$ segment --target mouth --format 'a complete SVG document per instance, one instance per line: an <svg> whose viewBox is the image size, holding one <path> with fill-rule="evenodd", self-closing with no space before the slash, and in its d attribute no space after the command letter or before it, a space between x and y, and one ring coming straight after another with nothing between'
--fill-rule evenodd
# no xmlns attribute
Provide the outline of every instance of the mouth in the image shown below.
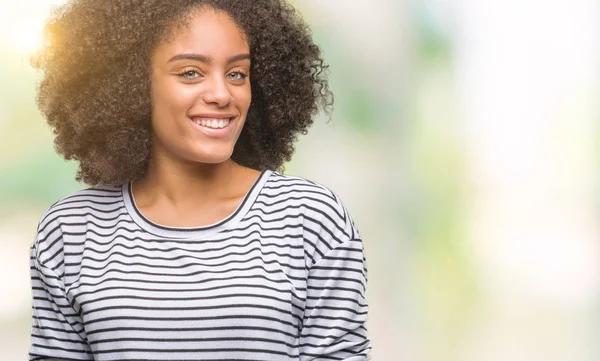
<svg viewBox="0 0 600 361"><path fill-rule="evenodd" d="M210 118L192 117L191 120L196 124L200 126L212 129L221 129L226 127L230 124L234 117L218 118Z"/></svg>
<svg viewBox="0 0 600 361"><path fill-rule="evenodd" d="M205 117L193 117L189 118L191 122L195 127L197 129L210 136L215 137L221 137L227 135L233 127L232 126L238 116L232 116L230 117L221 117L217 118Z"/></svg>

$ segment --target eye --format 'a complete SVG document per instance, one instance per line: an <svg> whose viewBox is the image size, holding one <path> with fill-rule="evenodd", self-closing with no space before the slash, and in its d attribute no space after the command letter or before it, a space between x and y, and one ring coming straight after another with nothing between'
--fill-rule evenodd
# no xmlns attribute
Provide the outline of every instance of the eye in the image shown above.
<svg viewBox="0 0 600 361"><path fill-rule="evenodd" d="M178 73L178 77L179 76L186 79L196 79L200 77L200 75L196 70L190 69L188 69Z"/></svg>
<svg viewBox="0 0 600 361"><path fill-rule="evenodd" d="M248 74L244 72L238 71L230 73L227 75L230 79L235 80L242 80L248 77Z"/></svg>

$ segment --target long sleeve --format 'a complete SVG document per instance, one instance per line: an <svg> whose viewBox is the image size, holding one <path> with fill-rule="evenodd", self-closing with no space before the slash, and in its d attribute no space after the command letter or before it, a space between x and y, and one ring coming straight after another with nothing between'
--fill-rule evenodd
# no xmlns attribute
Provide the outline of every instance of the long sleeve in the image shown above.
<svg viewBox="0 0 600 361"><path fill-rule="evenodd" d="M87 342L81 318L71 305L65 291L65 286L60 275L55 271L59 268L54 261L59 257L53 257L53 268L41 262L46 253L42 254L40 249L45 249L46 245L56 246L61 240L60 231L48 224L47 229L53 229L47 232L38 230L37 237L30 251L30 268L32 292L32 317L31 344L29 352L29 360L53 361L58 360L93 360L92 352Z"/></svg>
<svg viewBox="0 0 600 361"><path fill-rule="evenodd" d="M362 361L370 359L371 342L367 336L366 324L368 307L365 297L367 278L367 271L362 242L360 239L351 239L340 244L326 254L309 268L307 283L307 297L300 341L300 361L317 360L329 360Z"/></svg>

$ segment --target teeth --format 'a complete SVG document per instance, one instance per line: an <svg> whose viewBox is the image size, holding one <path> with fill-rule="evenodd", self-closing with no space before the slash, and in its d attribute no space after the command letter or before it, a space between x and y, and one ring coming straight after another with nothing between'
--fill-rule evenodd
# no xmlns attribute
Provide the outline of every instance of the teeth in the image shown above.
<svg viewBox="0 0 600 361"><path fill-rule="evenodd" d="M194 118L193 121L197 124L207 127L211 128L220 129L225 127L229 124L230 120L229 118L225 119L207 119L203 118L203 119Z"/></svg>

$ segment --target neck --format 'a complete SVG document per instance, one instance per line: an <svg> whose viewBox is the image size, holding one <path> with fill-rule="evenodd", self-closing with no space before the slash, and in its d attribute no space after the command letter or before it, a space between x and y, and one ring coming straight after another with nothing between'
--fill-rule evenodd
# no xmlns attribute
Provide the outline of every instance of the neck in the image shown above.
<svg viewBox="0 0 600 361"><path fill-rule="evenodd" d="M158 157L152 157L146 175L134 182L134 193L139 207L147 207L159 204L183 211L196 209L200 203L206 205L218 203L230 198L238 196L234 182L242 167L230 159L222 163L214 164L186 163L174 162Z"/></svg>

